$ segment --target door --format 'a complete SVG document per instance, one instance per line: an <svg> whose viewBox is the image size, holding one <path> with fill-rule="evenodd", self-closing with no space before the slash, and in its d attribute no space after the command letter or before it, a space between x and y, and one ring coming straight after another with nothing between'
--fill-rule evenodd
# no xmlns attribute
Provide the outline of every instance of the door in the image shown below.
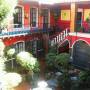
<svg viewBox="0 0 90 90"><path fill-rule="evenodd" d="M43 11L43 29L46 30L48 29L48 23L49 19L48 21L49 14L48 13L48 9L42 9Z"/></svg>
<svg viewBox="0 0 90 90"><path fill-rule="evenodd" d="M74 65L83 69L90 70L90 46L84 42L83 41L79 41L74 45L73 52L73 63Z"/></svg>
<svg viewBox="0 0 90 90"><path fill-rule="evenodd" d="M79 31L81 29L82 25L82 12L77 12L76 25L76 30Z"/></svg>

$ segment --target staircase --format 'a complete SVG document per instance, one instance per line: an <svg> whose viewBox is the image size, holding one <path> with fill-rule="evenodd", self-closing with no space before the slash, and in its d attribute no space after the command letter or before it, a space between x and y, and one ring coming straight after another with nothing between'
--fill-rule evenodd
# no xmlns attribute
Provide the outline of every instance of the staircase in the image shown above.
<svg viewBox="0 0 90 90"><path fill-rule="evenodd" d="M60 33L55 35L54 37L50 39L50 45L53 46L59 43L62 43L66 38L69 34L69 29L67 28L61 32Z"/></svg>

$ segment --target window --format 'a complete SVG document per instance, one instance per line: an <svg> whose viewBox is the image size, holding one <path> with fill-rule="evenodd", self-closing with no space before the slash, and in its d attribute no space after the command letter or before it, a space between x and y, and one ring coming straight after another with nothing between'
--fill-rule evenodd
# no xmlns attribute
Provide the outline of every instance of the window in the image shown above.
<svg viewBox="0 0 90 90"><path fill-rule="evenodd" d="M37 40L34 40L30 41L26 41L25 44L25 50L31 53L36 56L37 52Z"/></svg>
<svg viewBox="0 0 90 90"><path fill-rule="evenodd" d="M16 11L14 15L14 23L15 25L14 26L15 28L22 27L22 7L16 7L15 10Z"/></svg>
<svg viewBox="0 0 90 90"><path fill-rule="evenodd" d="M20 42L13 45L13 46L15 49L16 53L18 53L22 51L25 51L25 43L24 42Z"/></svg>
<svg viewBox="0 0 90 90"><path fill-rule="evenodd" d="M37 23L37 8L31 8L30 11L30 26L35 27L36 27Z"/></svg>
<svg viewBox="0 0 90 90"><path fill-rule="evenodd" d="M48 21L49 14L48 13L48 9L42 9L43 17L43 28L48 28L48 23L49 19Z"/></svg>
<svg viewBox="0 0 90 90"><path fill-rule="evenodd" d="M25 44L25 50L31 53L32 53L32 51L33 41L26 41Z"/></svg>

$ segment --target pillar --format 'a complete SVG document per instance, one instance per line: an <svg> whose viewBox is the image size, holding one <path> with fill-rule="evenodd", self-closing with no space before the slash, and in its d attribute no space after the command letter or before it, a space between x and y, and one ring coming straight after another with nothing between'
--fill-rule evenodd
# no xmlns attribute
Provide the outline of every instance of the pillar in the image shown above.
<svg viewBox="0 0 90 90"><path fill-rule="evenodd" d="M70 32L75 32L76 22L76 18L77 14L76 16L77 12L77 7L76 3L71 3L71 19L70 28Z"/></svg>
<svg viewBox="0 0 90 90"><path fill-rule="evenodd" d="M48 53L49 45L49 38L48 34L43 34L43 43L45 51L45 55L46 54Z"/></svg>

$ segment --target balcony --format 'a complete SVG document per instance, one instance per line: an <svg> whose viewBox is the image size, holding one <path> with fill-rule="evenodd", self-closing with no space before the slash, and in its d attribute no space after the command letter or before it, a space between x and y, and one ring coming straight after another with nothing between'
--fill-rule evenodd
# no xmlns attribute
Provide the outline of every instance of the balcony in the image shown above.
<svg viewBox="0 0 90 90"><path fill-rule="evenodd" d="M38 27L34 27L24 26L26 27L22 26L19 25L19 27L16 25L14 25L12 29L12 25L10 29L6 29L5 27L5 29L1 29L0 36L0 38L11 37L19 36L24 35L26 35L38 33L45 33L50 31L50 29L46 28L39 29ZM15 28L14 29L14 27L15 27Z"/></svg>

